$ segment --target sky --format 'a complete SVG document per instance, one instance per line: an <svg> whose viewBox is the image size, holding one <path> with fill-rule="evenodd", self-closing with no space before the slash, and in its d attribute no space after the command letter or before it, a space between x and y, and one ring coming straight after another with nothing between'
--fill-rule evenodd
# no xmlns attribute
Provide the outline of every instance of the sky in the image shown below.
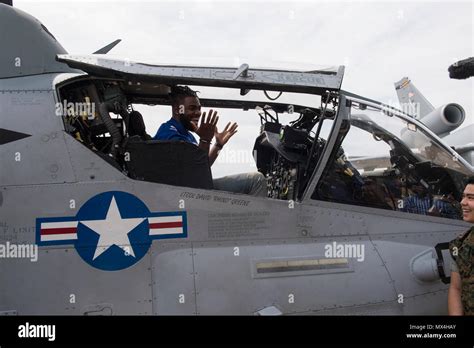
<svg viewBox="0 0 474 348"><path fill-rule="evenodd" d="M275 67L289 70L312 69L322 66L345 65L345 74L342 86L345 90L393 105L398 102L393 83L406 76L435 107L452 102L461 104L466 112L465 126L474 123L474 78L463 80L450 80L447 69L453 62L473 56L474 9L473 2L417 1L210 1L28 1L14 0L14 5L38 18L70 54L89 54L118 38L124 40L108 55L146 63L237 67L244 62L251 67ZM229 121L236 121L239 125L238 132L229 142L212 168L214 177L256 170L250 153L259 131L259 119L255 112L220 110L219 129ZM144 116L147 132L153 136L161 123L169 119L171 110L167 107L136 107ZM284 94L278 101L303 102L310 106L316 106L314 97L298 97ZM251 91L248 99L265 99L262 92ZM229 98L239 97L237 91L228 91L218 96ZM200 95L206 97L215 92L203 88Z"/></svg>

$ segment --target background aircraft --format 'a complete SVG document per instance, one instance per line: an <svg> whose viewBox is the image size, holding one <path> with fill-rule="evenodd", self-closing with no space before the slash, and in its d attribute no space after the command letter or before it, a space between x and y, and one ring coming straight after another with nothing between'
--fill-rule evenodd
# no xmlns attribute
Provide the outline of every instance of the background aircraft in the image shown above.
<svg viewBox="0 0 474 348"><path fill-rule="evenodd" d="M395 88L402 108L406 108L406 111L422 122L441 138L472 165L474 162L474 124L468 125L456 131L463 123L465 119L465 111L459 104L451 103L443 105L435 109L429 101L421 94L408 77L404 77L399 81L395 83Z"/></svg>

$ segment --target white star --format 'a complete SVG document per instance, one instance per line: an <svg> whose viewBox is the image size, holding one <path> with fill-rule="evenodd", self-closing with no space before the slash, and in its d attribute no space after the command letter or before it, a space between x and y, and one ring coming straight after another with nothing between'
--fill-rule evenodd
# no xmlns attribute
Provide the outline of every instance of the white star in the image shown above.
<svg viewBox="0 0 474 348"><path fill-rule="evenodd" d="M144 218L132 218L124 219L122 218L114 196L112 198L105 220L99 220L79 221L83 224L91 229L100 236L98 241L93 259L94 260L114 244L124 250L126 254L135 257L135 255L129 239L128 234L137 226L145 220Z"/></svg>

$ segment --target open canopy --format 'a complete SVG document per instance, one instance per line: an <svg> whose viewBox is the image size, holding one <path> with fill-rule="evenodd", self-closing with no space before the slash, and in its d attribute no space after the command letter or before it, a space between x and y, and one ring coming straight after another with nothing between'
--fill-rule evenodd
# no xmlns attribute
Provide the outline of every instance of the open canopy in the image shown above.
<svg viewBox="0 0 474 348"><path fill-rule="evenodd" d="M154 65L92 55L73 55L61 54L57 56L57 60L65 63L71 67L80 69L91 75L112 78L118 78L131 81L139 80L143 82L151 82L170 85L179 84L251 89L256 89L321 94L328 90L332 91L340 89L344 73L344 66L307 72L266 69L251 69L245 64L238 68L204 67L159 65Z"/></svg>

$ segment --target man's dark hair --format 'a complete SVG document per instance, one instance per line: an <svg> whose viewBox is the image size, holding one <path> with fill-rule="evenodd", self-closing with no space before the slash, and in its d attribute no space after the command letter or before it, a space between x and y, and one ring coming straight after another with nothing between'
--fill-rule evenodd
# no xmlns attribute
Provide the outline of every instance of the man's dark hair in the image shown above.
<svg viewBox="0 0 474 348"><path fill-rule="evenodd" d="M172 105L179 105L185 97L194 97L198 98L197 93L198 91L193 90L187 86L172 86L171 88L170 97Z"/></svg>
<svg viewBox="0 0 474 348"><path fill-rule="evenodd" d="M474 185L474 176L469 176L471 177L468 177L466 185L472 185L470 184Z"/></svg>

